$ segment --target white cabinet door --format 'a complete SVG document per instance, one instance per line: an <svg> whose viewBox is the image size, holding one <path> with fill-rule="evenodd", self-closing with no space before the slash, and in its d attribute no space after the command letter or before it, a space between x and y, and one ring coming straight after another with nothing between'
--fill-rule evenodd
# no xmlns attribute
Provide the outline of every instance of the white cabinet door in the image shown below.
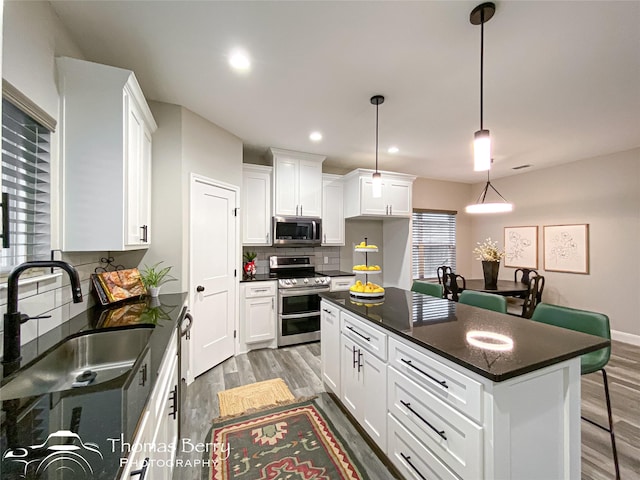
<svg viewBox="0 0 640 480"><path fill-rule="evenodd" d="M345 245L345 231L343 189L342 180L338 177L326 175L323 178L322 205L322 245Z"/></svg>
<svg viewBox="0 0 640 480"><path fill-rule="evenodd" d="M242 223L242 242L246 245L271 245L271 167L253 166L244 165L243 170L242 197L241 205Z"/></svg>
<svg viewBox="0 0 640 480"><path fill-rule="evenodd" d="M383 197L388 208L387 214L393 216L411 216L412 210L411 197L412 185L413 184L401 181L390 180L383 183Z"/></svg>
<svg viewBox="0 0 640 480"><path fill-rule="evenodd" d="M386 438L387 422L386 417L387 403L384 393L387 383L387 374L386 363L377 358L369 352L362 350L362 355L360 360L364 394L366 401L363 402L362 409L362 418L361 422L367 432L376 442L383 451L386 451Z"/></svg>
<svg viewBox="0 0 640 480"><path fill-rule="evenodd" d="M361 204L360 213L362 215L386 215L387 210L384 195L384 190L382 196L377 198L373 196L372 179L370 178L364 177L360 179L360 206Z"/></svg>
<svg viewBox="0 0 640 480"><path fill-rule="evenodd" d="M298 216L299 207L298 196L298 172L299 166L297 160L286 158L277 158L274 165L275 169L275 190L274 194L275 202L275 214L283 216Z"/></svg>
<svg viewBox="0 0 640 480"><path fill-rule="evenodd" d="M322 379L328 388L339 397L341 393L340 368L340 324L339 309L323 301L321 308L321 348L322 370Z"/></svg>
<svg viewBox="0 0 640 480"><path fill-rule="evenodd" d="M276 316L275 295L268 297L261 297L245 299L244 310L245 310L244 319L244 323L246 331L245 343L253 343L267 341L274 339L276 335Z"/></svg>
<svg viewBox="0 0 640 480"><path fill-rule="evenodd" d="M298 192L299 214L301 216L321 217L322 213L322 164L316 161L299 160L298 177Z"/></svg>
<svg viewBox="0 0 640 480"><path fill-rule="evenodd" d="M357 366L358 362L359 346L344 335L340 335L340 342L341 354L340 358L341 368L341 399L343 404L352 415L359 421L362 419L362 406L365 399L361 371Z"/></svg>

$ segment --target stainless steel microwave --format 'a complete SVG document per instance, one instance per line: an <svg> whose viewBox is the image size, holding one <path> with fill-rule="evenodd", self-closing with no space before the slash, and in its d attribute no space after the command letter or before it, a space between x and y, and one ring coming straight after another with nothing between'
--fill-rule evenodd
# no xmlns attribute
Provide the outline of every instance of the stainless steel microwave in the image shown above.
<svg viewBox="0 0 640 480"><path fill-rule="evenodd" d="M317 217L289 217L275 216L273 219L273 245L277 247L282 246L317 246L321 245L322 234L321 231L321 218Z"/></svg>

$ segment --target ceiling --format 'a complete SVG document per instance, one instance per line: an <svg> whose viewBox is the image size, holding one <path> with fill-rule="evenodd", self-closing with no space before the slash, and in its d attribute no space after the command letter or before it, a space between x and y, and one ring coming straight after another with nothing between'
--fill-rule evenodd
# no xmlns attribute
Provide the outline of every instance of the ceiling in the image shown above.
<svg viewBox="0 0 640 480"><path fill-rule="evenodd" d="M269 146L327 155L325 168L336 172L375 167L375 109L369 97L380 93L387 99L379 108L379 168L438 179L472 183L484 181L485 173L472 171L472 134L479 129L480 65L480 27L470 24L469 13L480 2L458 1L257 1L200 1L54 1L50 3L88 60L134 70L147 99L182 105L241 138L247 151L262 155ZM494 18L485 24L484 99L484 127L491 130L494 162L491 175L495 178L634 148L640 146L640 1L498 1ZM237 46L245 49L253 60L250 73L237 74L228 65L229 51ZM313 129L322 132L324 139L316 144L307 138ZM394 156L386 152L392 144L400 149ZM522 170L512 169L525 163L533 166Z"/></svg>

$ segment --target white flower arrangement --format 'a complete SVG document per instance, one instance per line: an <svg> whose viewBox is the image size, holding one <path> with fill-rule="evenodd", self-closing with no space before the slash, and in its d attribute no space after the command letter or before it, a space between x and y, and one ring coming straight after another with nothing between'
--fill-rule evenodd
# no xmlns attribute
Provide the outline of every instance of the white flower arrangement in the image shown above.
<svg viewBox="0 0 640 480"><path fill-rule="evenodd" d="M490 237L481 243L477 242L478 247L474 248L473 253L477 255L476 259L483 261L491 261L498 262L505 256L505 252L499 249L497 245L497 241L492 241Z"/></svg>

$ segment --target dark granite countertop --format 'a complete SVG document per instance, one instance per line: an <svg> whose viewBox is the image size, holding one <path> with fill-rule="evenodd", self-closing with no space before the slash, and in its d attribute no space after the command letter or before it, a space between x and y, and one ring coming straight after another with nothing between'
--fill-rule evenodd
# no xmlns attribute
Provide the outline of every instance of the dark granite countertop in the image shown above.
<svg viewBox="0 0 640 480"><path fill-rule="evenodd" d="M240 281L241 283L246 282L250 282L271 281L275 281L278 279L275 277L271 276L268 274L257 274L253 277L249 277L243 276L243 277Z"/></svg>
<svg viewBox="0 0 640 480"><path fill-rule="evenodd" d="M610 340L520 318L392 287L386 289L383 299L356 299L346 291L341 292L319 293L322 298L339 306L350 312L400 336L488 379L499 382L608 346ZM512 341L512 348L499 351L494 347L508 346ZM477 340L484 341L485 347L475 346L470 343L478 344Z"/></svg>
<svg viewBox="0 0 640 480"><path fill-rule="evenodd" d="M120 458L126 457L129 453L120 451L122 442L130 442L134 438L138 420L148 401L158 376L158 371L170 339L176 328L187 299L187 293L160 295L157 299L143 298L136 302L129 302L107 309L94 307L68 320L58 327L22 347L23 358L20 370L2 381L2 385L6 384L32 363L66 339L96 330L121 330L125 335L127 330L142 328L152 328L147 345L131 370L112 380L80 388L51 392L43 395L9 400L3 399L0 434L0 452L6 453L9 448L25 448L45 444L49 435L61 431L74 431L84 444L95 443L103 458L89 463L98 470L90 478L111 480L117 478ZM0 469L3 473L2 479L23 478L9 473L20 465L5 458ZM138 379L143 362L147 364L145 383Z"/></svg>

